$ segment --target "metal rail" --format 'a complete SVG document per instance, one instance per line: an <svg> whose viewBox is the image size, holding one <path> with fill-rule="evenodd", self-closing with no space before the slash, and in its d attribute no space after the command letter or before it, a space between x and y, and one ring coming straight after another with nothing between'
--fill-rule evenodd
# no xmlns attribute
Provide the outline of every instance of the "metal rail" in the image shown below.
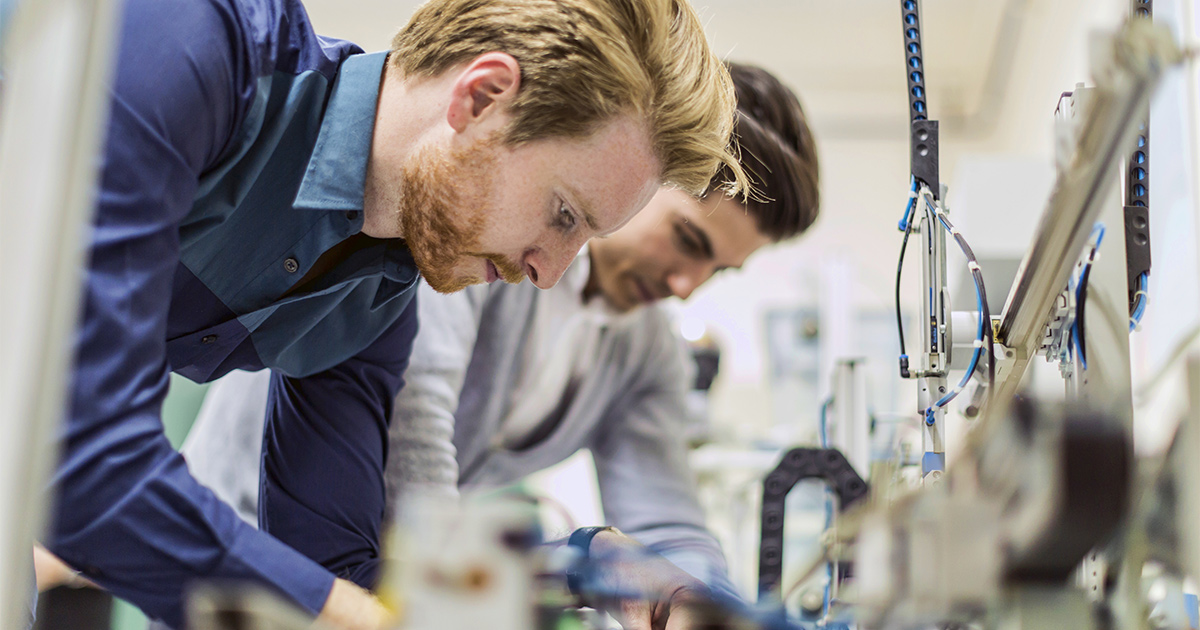
<svg viewBox="0 0 1200 630"><path fill-rule="evenodd" d="M1133 20L1125 26L1112 42L1109 67L1097 73L1097 85L1079 135L1071 164L1059 176L1035 234L1034 240L1022 262L1006 302L998 329L997 340L1012 350L1014 363L997 382L996 402L988 416L1002 412L1006 402L1016 392L1029 361L1036 355L1056 299L1061 292L1116 179L1112 176L1125 150L1133 144L1139 128L1130 122L1145 118L1151 92L1167 67L1180 61L1181 54L1168 31L1153 26L1146 20Z"/></svg>

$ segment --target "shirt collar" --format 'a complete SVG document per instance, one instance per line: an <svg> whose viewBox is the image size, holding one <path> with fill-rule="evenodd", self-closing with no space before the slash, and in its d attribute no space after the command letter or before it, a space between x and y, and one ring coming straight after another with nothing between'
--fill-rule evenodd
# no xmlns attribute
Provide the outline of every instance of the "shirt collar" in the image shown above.
<svg viewBox="0 0 1200 630"><path fill-rule="evenodd" d="M297 208L346 211L363 209L366 171L371 145L381 79L388 51L355 55L347 58L340 67L327 108L324 113L316 143L294 203Z"/></svg>

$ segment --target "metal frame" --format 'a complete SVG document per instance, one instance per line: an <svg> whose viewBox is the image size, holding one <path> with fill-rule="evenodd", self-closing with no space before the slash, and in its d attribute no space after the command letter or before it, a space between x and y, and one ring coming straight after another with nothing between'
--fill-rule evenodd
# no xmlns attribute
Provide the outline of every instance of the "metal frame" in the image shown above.
<svg viewBox="0 0 1200 630"><path fill-rule="evenodd" d="M1064 287L1094 224L1106 205L1110 205L1115 169L1125 150L1132 145L1139 129L1128 122L1143 119L1148 108L1149 95L1166 68L1180 59L1180 54L1166 30L1156 29L1145 20L1135 20L1128 24L1111 46L1111 64L1098 72L1097 80L1069 168L1059 176L1030 248L1026 253L1006 302L998 329L998 341L1006 347L1012 361L997 377L997 389L991 409L985 411L985 422L1002 413L1007 403L1017 391L1029 362L1038 353L1047 323L1053 316L1056 300Z"/></svg>
<svg viewBox="0 0 1200 630"><path fill-rule="evenodd" d="M32 542L42 530L47 509L45 488L55 455L55 440L63 413L80 293L81 268L86 248L86 227L92 212L98 150L101 144L108 103L106 85L112 63L119 0L41 0L18 2L6 32L4 101L0 107L0 291L5 297L0 336L0 439L0 628L24 628L32 593Z"/></svg>
<svg viewBox="0 0 1200 630"><path fill-rule="evenodd" d="M938 121L928 119L926 79L923 57L919 0L900 0L905 52L905 69L907 78L910 122L910 170L917 192L912 214L904 219L912 225L912 232L921 235L921 245L920 346L916 353L917 369L912 376L918 377L918 408L927 410L948 391L947 377L951 356L951 315L946 282L946 237L926 200L931 197L937 204L940 197ZM935 476L945 469L945 409L933 409L932 421L922 422L922 474ZM908 375L902 358L902 377Z"/></svg>
<svg viewBox="0 0 1200 630"><path fill-rule="evenodd" d="M1126 262L1126 244L1120 236L1125 223L1126 209L1116 188L1109 191L1097 218L1111 235L1105 238L1095 259L1091 262L1084 309L1087 326L1083 330L1082 346L1086 348L1087 364L1085 368L1079 356L1074 356L1064 370L1068 397L1103 407L1122 418L1130 431L1132 423L1132 388L1130 366L1128 311L1126 307L1128 266ZM1079 87L1069 96L1064 96L1056 113L1057 136L1075 138L1080 112L1086 112L1095 93L1095 89ZM1073 312L1076 307L1073 293L1069 288L1063 296L1070 305L1071 315L1067 320L1074 321ZM1069 156L1059 156L1058 164L1069 164ZM1062 361L1073 353L1067 350L1066 355L1047 359ZM1118 180L1114 171L1110 176Z"/></svg>
<svg viewBox="0 0 1200 630"><path fill-rule="evenodd" d="M920 345L918 407L923 410L929 408L947 392L951 339L950 320L951 314L947 285L945 232L932 216L936 210L927 206L927 195L932 191L922 186L917 196L913 220L917 220L921 237L922 282L920 304ZM922 460L922 475L945 470L945 408L935 408L933 412L933 423L922 420L922 442L924 454Z"/></svg>

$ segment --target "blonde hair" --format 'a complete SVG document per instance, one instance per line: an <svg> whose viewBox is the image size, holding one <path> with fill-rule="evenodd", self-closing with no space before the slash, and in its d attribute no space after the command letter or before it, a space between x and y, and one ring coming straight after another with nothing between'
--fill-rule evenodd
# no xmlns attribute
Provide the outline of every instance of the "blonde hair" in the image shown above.
<svg viewBox="0 0 1200 630"><path fill-rule="evenodd" d="M732 178L731 192L746 192L748 186L731 139L736 107L733 85L727 70L708 45L698 17L685 0L431 0L418 9L408 24L393 38L391 59L404 75L432 77L487 52L500 51L515 57L521 69L521 87L511 106L512 119L504 139L512 145L549 137L586 137L617 115L632 114L648 126L654 151L662 167L661 180L695 194L703 193L719 167Z"/></svg>

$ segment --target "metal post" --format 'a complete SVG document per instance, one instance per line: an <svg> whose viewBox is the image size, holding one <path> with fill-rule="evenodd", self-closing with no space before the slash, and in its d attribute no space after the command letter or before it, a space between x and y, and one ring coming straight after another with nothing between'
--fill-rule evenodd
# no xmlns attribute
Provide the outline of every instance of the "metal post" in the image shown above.
<svg viewBox="0 0 1200 630"><path fill-rule="evenodd" d="M76 323L87 224L92 211L98 151L107 114L107 78L111 69L118 0L45 0L17 3L6 31L4 100L0 109L0 292L5 298L0 334L0 456L0 628L25 628L32 585L32 542L42 530L47 509L45 487L55 454L54 441L61 417Z"/></svg>
<svg viewBox="0 0 1200 630"><path fill-rule="evenodd" d="M919 228L922 239L922 277L920 323L921 339L919 370L918 406L923 414L948 391L947 372L949 360L948 331L950 313L946 285L946 252L945 233L933 215L934 209L929 207L926 201L928 189L923 186L918 195L915 216L919 218ZM922 476L945 469L945 408L934 408L923 420L923 445Z"/></svg>
<svg viewBox="0 0 1200 630"><path fill-rule="evenodd" d="M855 469L865 478L869 476L870 460L870 420L867 401L866 372L861 358L838 359L834 377L833 418L833 425L836 429L835 446L842 451Z"/></svg>
<svg viewBox="0 0 1200 630"><path fill-rule="evenodd" d="M1175 458L1177 469L1175 473L1178 485L1178 514L1176 520L1182 538L1180 550L1184 558L1181 563L1186 573L1194 579L1200 580L1200 527L1196 527L1200 520L1200 460L1194 455L1200 452L1200 355L1194 354L1188 358L1186 377L1189 405L1176 439L1181 442L1177 447L1178 452L1188 455Z"/></svg>

